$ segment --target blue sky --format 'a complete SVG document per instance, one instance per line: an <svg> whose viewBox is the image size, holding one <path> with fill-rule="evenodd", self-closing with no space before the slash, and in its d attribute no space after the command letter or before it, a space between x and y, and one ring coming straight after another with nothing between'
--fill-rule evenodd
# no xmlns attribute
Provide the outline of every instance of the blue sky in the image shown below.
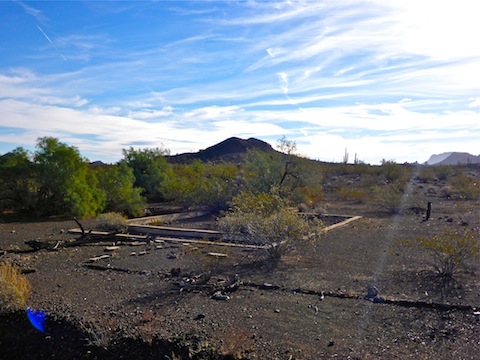
<svg viewBox="0 0 480 360"><path fill-rule="evenodd" d="M382 159L394 159L399 162L426 161L431 154L452 151L480 153L480 49L478 42L480 27L476 2L470 0L418 1L403 0L227 1L161 1L0 1L0 154L21 146L33 151L37 137L52 136L77 147L87 159L114 162L122 158L122 148L162 146L171 150L172 154L203 149L231 136L260 138L274 145L282 136L295 140L302 155L326 161L342 161L345 150L365 162L377 163Z"/></svg>

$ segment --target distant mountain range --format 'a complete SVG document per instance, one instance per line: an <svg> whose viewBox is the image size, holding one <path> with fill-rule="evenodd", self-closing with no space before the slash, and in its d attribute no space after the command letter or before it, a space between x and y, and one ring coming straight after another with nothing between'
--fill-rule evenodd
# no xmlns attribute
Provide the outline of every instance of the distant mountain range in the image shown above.
<svg viewBox="0 0 480 360"><path fill-rule="evenodd" d="M468 164L480 164L480 155L476 156L468 153L460 152L444 152L446 153L432 155L425 163L427 165L447 165Z"/></svg>

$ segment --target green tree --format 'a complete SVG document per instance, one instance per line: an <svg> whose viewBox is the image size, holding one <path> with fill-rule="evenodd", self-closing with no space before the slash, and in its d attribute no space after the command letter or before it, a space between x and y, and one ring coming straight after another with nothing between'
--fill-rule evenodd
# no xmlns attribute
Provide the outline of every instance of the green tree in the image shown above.
<svg viewBox="0 0 480 360"><path fill-rule="evenodd" d="M215 211L225 209L227 204L238 191L239 184L238 179L238 175L239 171L237 166L230 164L214 164L204 163L200 161L195 161L191 164L173 165L161 186L161 192L165 198L185 206L198 205L202 205L207 206Z"/></svg>
<svg viewBox="0 0 480 360"><path fill-rule="evenodd" d="M153 196L158 193L167 172L169 166L165 158L166 155L169 155L169 150L160 148L135 149L131 147L127 150L123 148L123 154L124 158L122 161L133 170L135 181L134 186L139 187L143 189L143 195L149 196Z"/></svg>
<svg viewBox="0 0 480 360"><path fill-rule="evenodd" d="M38 138L37 145L37 150L34 157L34 160L38 168L38 179L39 185L37 210L42 214L66 214L78 216L91 216L96 215L104 209L105 205L105 198L104 194L98 187L98 182L93 173L89 171L88 164L81 156L78 150L74 147L61 143L58 139L50 137Z"/></svg>
<svg viewBox="0 0 480 360"><path fill-rule="evenodd" d="M146 201L141 195L142 189L138 187L134 187L135 179L132 168L128 167L124 162L117 165L106 166L96 169L95 171L99 184L100 189L104 191L106 198L106 203L105 210L112 212L120 212L129 216L141 216L146 205Z"/></svg>
<svg viewBox="0 0 480 360"><path fill-rule="evenodd" d="M27 211L31 211L35 208L37 187L35 167L30 158L30 154L24 149L19 147L0 157L0 209L7 209Z"/></svg>
<svg viewBox="0 0 480 360"><path fill-rule="evenodd" d="M249 150L246 155L242 170L243 170L243 178L245 190L254 193L268 193L272 187L276 186L278 187L282 178L284 170L284 165L279 154L264 152L263 151Z"/></svg>

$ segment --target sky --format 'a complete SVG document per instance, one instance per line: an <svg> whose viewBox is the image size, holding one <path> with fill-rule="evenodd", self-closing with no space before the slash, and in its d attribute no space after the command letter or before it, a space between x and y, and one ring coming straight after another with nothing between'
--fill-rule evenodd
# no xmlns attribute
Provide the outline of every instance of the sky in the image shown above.
<svg viewBox="0 0 480 360"><path fill-rule="evenodd" d="M122 158L122 149L164 147L173 154L199 151L233 136L247 139L253 137L275 144L283 136L296 143L300 155L319 160L341 162L347 150L350 163L354 158L374 165L383 159L401 162L424 162L433 154L456 151L480 155L480 59L478 5L472 0L386 0L232 1L0 1L0 155L20 146L34 152L38 137L51 136L78 148L82 155L92 161L116 162Z"/></svg>

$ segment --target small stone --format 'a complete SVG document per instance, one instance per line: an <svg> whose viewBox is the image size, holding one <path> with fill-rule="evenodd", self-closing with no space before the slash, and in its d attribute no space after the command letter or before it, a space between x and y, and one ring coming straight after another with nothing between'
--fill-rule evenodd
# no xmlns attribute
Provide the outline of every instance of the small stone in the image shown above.
<svg viewBox="0 0 480 360"><path fill-rule="evenodd" d="M169 253L168 255L167 253L167 259L176 259L177 257L177 255L173 253Z"/></svg>
<svg viewBox="0 0 480 360"><path fill-rule="evenodd" d="M276 313L280 313L280 310L279 309L275 309L274 312Z"/></svg>
<svg viewBox="0 0 480 360"><path fill-rule="evenodd" d="M378 297L378 289L374 286L369 286L367 290L367 298L371 299L376 297L377 295Z"/></svg>
<svg viewBox="0 0 480 360"><path fill-rule="evenodd" d="M195 320L200 320L205 318L206 316L205 314L201 313L197 315L194 319Z"/></svg>
<svg viewBox="0 0 480 360"><path fill-rule="evenodd" d="M131 251L130 256L136 256L136 252L132 252Z"/></svg>
<svg viewBox="0 0 480 360"><path fill-rule="evenodd" d="M334 346L335 344L335 342L334 341L330 341L327 346L330 347Z"/></svg>

